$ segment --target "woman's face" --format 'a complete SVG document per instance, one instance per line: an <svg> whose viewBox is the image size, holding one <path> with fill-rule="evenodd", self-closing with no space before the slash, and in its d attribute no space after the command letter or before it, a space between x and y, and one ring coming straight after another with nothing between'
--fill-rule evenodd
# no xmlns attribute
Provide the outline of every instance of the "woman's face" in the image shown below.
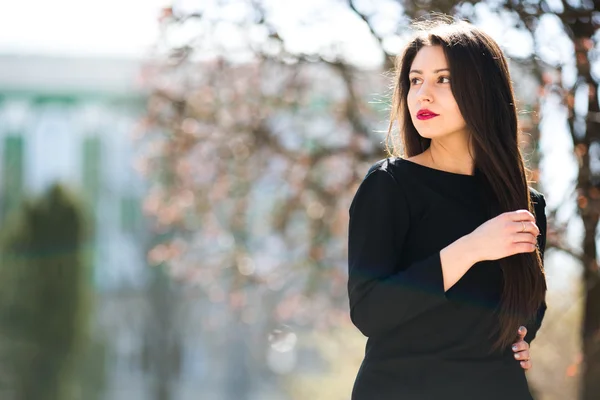
<svg viewBox="0 0 600 400"><path fill-rule="evenodd" d="M449 66L442 48L438 46L425 46L419 50L414 59L409 72L410 87L407 97L407 103L413 125L421 136L430 139L437 139L456 134L467 135L466 125L452 92Z"/></svg>

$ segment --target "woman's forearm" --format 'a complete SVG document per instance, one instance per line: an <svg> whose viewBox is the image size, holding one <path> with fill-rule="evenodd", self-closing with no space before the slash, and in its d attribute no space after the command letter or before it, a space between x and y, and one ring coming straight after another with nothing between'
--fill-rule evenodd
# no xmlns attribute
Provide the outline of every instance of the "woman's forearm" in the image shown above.
<svg viewBox="0 0 600 400"><path fill-rule="evenodd" d="M475 263L479 261L477 256L469 241L469 235L466 235L457 240L440 251L440 256L442 268L445 291L449 290Z"/></svg>

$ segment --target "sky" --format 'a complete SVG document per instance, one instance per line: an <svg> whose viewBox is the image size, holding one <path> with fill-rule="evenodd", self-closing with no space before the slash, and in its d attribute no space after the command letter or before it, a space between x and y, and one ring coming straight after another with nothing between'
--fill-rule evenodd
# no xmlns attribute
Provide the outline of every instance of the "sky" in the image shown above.
<svg viewBox="0 0 600 400"><path fill-rule="evenodd" d="M10 1L6 0L0 14L0 54L42 54L83 56L87 55L137 57L143 56L155 41L158 34L158 17L162 7L169 4L168 0L23 0Z"/></svg>
<svg viewBox="0 0 600 400"><path fill-rule="evenodd" d="M200 5L207 7L215 0L25 0L7 1L0 11L0 54L41 54L79 56L143 57L156 41L159 32L158 19L162 7L175 3L182 9L195 10ZM330 20L321 24L313 22L310 30L300 28L305 17L309 19L311 10L324 9L330 14L340 8L337 0L307 0L301 3L288 0L266 1L274 19L280 24L279 28L286 33L288 45L296 51L314 51L314 44L328 36L340 40L339 35L344 35L345 42L361 48L360 57L373 59L373 55L364 53L375 48L374 43L364 43L364 38L369 36L367 32L359 32L367 27L355 19L348 21L349 12L338 13L334 27ZM241 7L225 8L230 17L243 12ZM225 31L225 42L235 41L235 32Z"/></svg>
<svg viewBox="0 0 600 400"><path fill-rule="evenodd" d="M0 54L49 54L141 57L145 55L151 46L156 43L159 31L158 18L163 7L175 3L183 9L196 9L200 6L209 7L215 0L26 0L12 1L6 0L0 12ZM286 44L290 50L313 52L316 43L322 46L325 38L342 45L350 60L358 64L380 63L380 55L376 45L368 32L368 27L337 0L305 0L301 2L286 0L264 0L270 16L286 39ZM485 21L486 30L506 48L510 47L514 55L531 52L531 44L523 37L511 30L507 31L497 18L491 18L482 6L478 17ZM396 2L379 2L377 25L379 30L394 30L399 21L395 16L402 13ZM228 16L243 15L242 7L225 8ZM235 41L235 32L227 30L223 42ZM335 18L314 18L320 14L330 16L335 13Z"/></svg>

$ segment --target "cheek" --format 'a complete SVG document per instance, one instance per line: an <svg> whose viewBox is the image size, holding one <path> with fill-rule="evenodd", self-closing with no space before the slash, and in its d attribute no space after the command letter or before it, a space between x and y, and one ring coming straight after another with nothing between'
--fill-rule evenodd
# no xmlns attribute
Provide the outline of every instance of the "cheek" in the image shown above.
<svg viewBox="0 0 600 400"><path fill-rule="evenodd" d="M465 122L461 112L457 104L455 102L454 107L454 111L457 122L464 124Z"/></svg>
<svg viewBox="0 0 600 400"><path fill-rule="evenodd" d="M451 94L447 94L446 101L447 109L452 112L452 115L458 120L464 121L463 120L462 115L458 105L452 94L450 93Z"/></svg>
<svg viewBox="0 0 600 400"><path fill-rule="evenodd" d="M452 109L458 114L460 114L460 108L458 108L458 103L457 105L455 98L454 100L454 96L451 96L450 99L450 104L452 105Z"/></svg>
<svg viewBox="0 0 600 400"><path fill-rule="evenodd" d="M456 113L460 115L461 114L458 104L454 101L453 100L452 106ZM462 116L461 117L462 119Z"/></svg>
<svg viewBox="0 0 600 400"><path fill-rule="evenodd" d="M416 111L414 99L412 99L410 95L406 98L407 107L411 115Z"/></svg>

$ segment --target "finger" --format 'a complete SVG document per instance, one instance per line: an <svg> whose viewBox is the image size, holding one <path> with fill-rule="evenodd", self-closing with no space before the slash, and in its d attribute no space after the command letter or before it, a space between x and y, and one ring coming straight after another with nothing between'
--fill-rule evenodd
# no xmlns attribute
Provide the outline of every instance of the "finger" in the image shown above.
<svg viewBox="0 0 600 400"><path fill-rule="evenodd" d="M540 231L538 227L535 222L536 221L514 221L511 223L511 227L515 232L520 233L528 233L536 237L539 235Z"/></svg>
<svg viewBox="0 0 600 400"><path fill-rule="evenodd" d="M523 361L527 361L530 359L530 355L529 350L524 350L514 354L515 359L518 360Z"/></svg>
<svg viewBox="0 0 600 400"><path fill-rule="evenodd" d="M521 243L513 243L510 249L512 252L512 254L521 253L529 253L534 252L537 248L535 244L531 243L525 243L519 242Z"/></svg>
<svg viewBox="0 0 600 400"><path fill-rule="evenodd" d="M523 369L528 370L532 368L532 362L529 360L525 361L521 361L520 364Z"/></svg>
<svg viewBox="0 0 600 400"><path fill-rule="evenodd" d="M527 333L527 328L524 326L520 326L518 330L518 334L521 340L525 340L524 339Z"/></svg>
<svg viewBox="0 0 600 400"><path fill-rule="evenodd" d="M513 235L513 242L516 243L527 243L535 245L537 244L537 238L531 233L527 232L523 233L520 232Z"/></svg>
<svg viewBox="0 0 600 400"><path fill-rule="evenodd" d="M522 340L518 342L517 342L512 345L512 349L514 353L525 350L529 350L529 344L526 342Z"/></svg>
<svg viewBox="0 0 600 400"><path fill-rule="evenodd" d="M512 221L531 221L535 222L535 217L530 211L523 209L519 210L518 210L511 212L508 213Z"/></svg>

